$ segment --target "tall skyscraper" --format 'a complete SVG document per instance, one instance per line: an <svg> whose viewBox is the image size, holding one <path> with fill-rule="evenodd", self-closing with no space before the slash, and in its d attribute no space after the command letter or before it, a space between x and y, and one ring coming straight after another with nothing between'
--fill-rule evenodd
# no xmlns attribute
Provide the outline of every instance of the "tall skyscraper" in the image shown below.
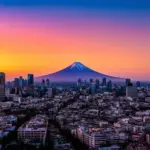
<svg viewBox="0 0 150 150"><path fill-rule="evenodd" d="M28 84L28 80L26 79L24 79L24 86L26 87Z"/></svg>
<svg viewBox="0 0 150 150"><path fill-rule="evenodd" d="M77 82L77 86L80 87L82 84L82 80L79 78Z"/></svg>
<svg viewBox="0 0 150 150"><path fill-rule="evenodd" d="M112 81L110 79L107 83L107 88L110 92L112 89Z"/></svg>
<svg viewBox="0 0 150 150"><path fill-rule="evenodd" d="M91 78L89 82L90 88L91 86L94 81L92 78Z"/></svg>
<svg viewBox="0 0 150 150"><path fill-rule="evenodd" d="M24 87L24 80L21 75L19 78L19 86L20 88Z"/></svg>
<svg viewBox="0 0 150 150"><path fill-rule="evenodd" d="M27 89L27 93L29 96L33 96L34 98L34 75L32 74L28 74L28 79L27 77L28 84Z"/></svg>
<svg viewBox="0 0 150 150"><path fill-rule="evenodd" d="M48 79L46 79L46 87L50 88L48 87L50 87L50 80Z"/></svg>
<svg viewBox="0 0 150 150"><path fill-rule="evenodd" d="M90 85L90 92L91 94L95 94L96 92L96 83L94 82L93 81Z"/></svg>
<svg viewBox="0 0 150 150"><path fill-rule="evenodd" d="M131 83L131 79L128 78L124 81L126 82L126 86L127 86Z"/></svg>
<svg viewBox="0 0 150 150"><path fill-rule="evenodd" d="M19 78L15 78L14 81L14 87L19 87Z"/></svg>
<svg viewBox="0 0 150 150"><path fill-rule="evenodd" d="M5 99L5 74L1 72L0 75L0 101L4 101Z"/></svg>
<svg viewBox="0 0 150 150"><path fill-rule="evenodd" d="M96 79L96 89L99 89L100 85L100 83L98 79Z"/></svg>
<svg viewBox="0 0 150 150"><path fill-rule="evenodd" d="M106 86L106 78L103 78L102 82L102 86Z"/></svg>
<svg viewBox="0 0 150 150"><path fill-rule="evenodd" d="M28 79L28 85L33 85L34 83L34 75L32 74L28 74L27 81Z"/></svg>
<svg viewBox="0 0 150 150"><path fill-rule="evenodd" d="M45 80L43 78L42 82L42 86L45 87Z"/></svg>

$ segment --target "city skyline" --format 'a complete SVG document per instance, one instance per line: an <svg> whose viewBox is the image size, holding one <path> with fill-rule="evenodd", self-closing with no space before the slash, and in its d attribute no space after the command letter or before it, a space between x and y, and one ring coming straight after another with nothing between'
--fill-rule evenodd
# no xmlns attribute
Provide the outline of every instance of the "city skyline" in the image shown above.
<svg viewBox="0 0 150 150"><path fill-rule="evenodd" d="M62 69L76 61L82 62L84 64L97 71L114 76L118 76L124 78L128 77L134 80L150 80L150 62L148 61L150 54L150 18L149 20L150 12L150 3L146 1L141 1L139 0L130 2L129 0L120 2L117 0L105 2L92 1L88 0L85 4L84 0L74 2L74 0L70 2L66 0L63 2L59 0L55 2L50 2L38 0L39 1L29 0L23 0L20 2L17 0L12 1L8 0L4 2L0 2L0 53L1 51L0 59L1 63L0 64L1 72L5 72L7 76L7 80L13 80L14 77L19 76L25 77L27 73L32 73L36 76L39 76L55 72Z"/></svg>

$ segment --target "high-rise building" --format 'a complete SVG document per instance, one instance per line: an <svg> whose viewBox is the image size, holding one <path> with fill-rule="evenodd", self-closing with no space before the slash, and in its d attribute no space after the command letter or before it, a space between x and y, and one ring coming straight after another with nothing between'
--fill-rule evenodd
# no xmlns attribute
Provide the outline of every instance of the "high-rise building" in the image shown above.
<svg viewBox="0 0 150 150"><path fill-rule="evenodd" d="M24 79L24 86L26 87L28 84L28 80L26 79Z"/></svg>
<svg viewBox="0 0 150 150"><path fill-rule="evenodd" d="M126 82L126 86L127 86L131 83L131 79L128 78L124 81Z"/></svg>
<svg viewBox="0 0 150 150"><path fill-rule="evenodd" d="M107 84L107 88L108 90L112 90L112 81L110 79Z"/></svg>
<svg viewBox="0 0 150 150"><path fill-rule="evenodd" d="M100 85L100 83L98 79L96 79L96 89L99 89Z"/></svg>
<svg viewBox="0 0 150 150"><path fill-rule="evenodd" d="M5 84L5 74L2 72L0 72L0 84Z"/></svg>
<svg viewBox="0 0 150 150"><path fill-rule="evenodd" d="M14 81L14 87L19 87L19 78L15 78Z"/></svg>
<svg viewBox="0 0 150 150"><path fill-rule="evenodd" d="M5 99L5 74L1 72L0 75L0 101L4 101Z"/></svg>
<svg viewBox="0 0 150 150"><path fill-rule="evenodd" d="M19 78L19 86L20 88L24 87L24 80L21 75Z"/></svg>
<svg viewBox="0 0 150 150"><path fill-rule="evenodd" d="M56 89L54 88L48 88L48 96L49 98L53 97L56 93Z"/></svg>
<svg viewBox="0 0 150 150"><path fill-rule="evenodd" d="M50 85L50 80L48 79L46 79L46 85L49 89Z"/></svg>
<svg viewBox="0 0 150 150"><path fill-rule="evenodd" d="M34 83L34 75L32 74L28 74L27 81L28 79L28 85L33 85Z"/></svg>
<svg viewBox="0 0 150 150"><path fill-rule="evenodd" d="M28 74L28 78L27 79L28 83L27 90L27 94L30 96L34 96L34 75L32 74Z"/></svg>
<svg viewBox="0 0 150 150"><path fill-rule="evenodd" d="M92 82L90 86L90 92L91 94L95 94L96 92L96 83L94 82Z"/></svg>
<svg viewBox="0 0 150 150"><path fill-rule="evenodd" d="M132 82L131 84L130 82L126 88L126 96L129 97L137 97L138 93L137 88L133 86Z"/></svg>
<svg viewBox="0 0 150 150"><path fill-rule="evenodd" d="M91 85L93 81L93 80L91 77L90 82Z"/></svg>
<svg viewBox="0 0 150 150"><path fill-rule="evenodd" d="M77 86L80 87L82 84L82 80L79 78L77 82Z"/></svg>
<svg viewBox="0 0 150 150"><path fill-rule="evenodd" d="M42 86L45 87L45 80L43 78L42 82Z"/></svg>
<svg viewBox="0 0 150 150"><path fill-rule="evenodd" d="M12 82L8 81L7 84L7 88L12 88Z"/></svg>
<svg viewBox="0 0 150 150"><path fill-rule="evenodd" d="M106 78L103 78L102 82L102 86L106 86Z"/></svg>

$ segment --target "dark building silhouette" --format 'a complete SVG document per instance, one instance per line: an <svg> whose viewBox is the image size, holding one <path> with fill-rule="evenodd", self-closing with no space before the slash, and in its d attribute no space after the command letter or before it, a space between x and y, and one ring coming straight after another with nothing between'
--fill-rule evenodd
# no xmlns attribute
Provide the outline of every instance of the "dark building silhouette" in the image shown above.
<svg viewBox="0 0 150 150"><path fill-rule="evenodd" d="M42 86L45 86L45 80L43 78L42 82Z"/></svg>
<svg viewBox="0 0 150 150"><path fill-rule="evenodd" d="M49 89L50 85L50 80L48 79L46 79L46 85Z"/></svg>
<svg viewBox="0 0 150 150"><path fill-rule="evenodd" d="M1 72L0 75L0 101L4 101L5 99L5 74Z"/></svg>
<svg viewBox="0 0 150 150"><path fill-rule="evenodd" d="M77 86L80 87L82 84L82 80L79 78L77 82Z"/></svg>
<svg viewBox="0 0 150 150"><path fill-rule="evenodd" d="M33 85L34 83L34 75L32 74L28 74L27 81L28 79L28 85Z"/></svg>
<svg viewBox="0 0 150 150"><path fill-rule="evenodd" d="M127 86L131 84L131 79L127 78L125 81L126 85Z"/></svg>
<svg viewBox="0 0 150 150"><path fill-rule="evenodd" d="M112 81L110 79L107 84L107 88L108 90L112 90Z"/></svg>
<svg viewBox="0 0 150 150"><path fill-rule="evenodd" d="M97 78L96 80L96 89L99 89L100 85L100 82Z"/></svg>
<svg viewBox="0 0 150 150"><path fill-rule="evenodd" d="M93 81L90 85L90 92L91 94L95 94L96 92L96 83L94 82Z"/></svg>
<svg viewBox="0 0 150 150"><path fill-rule="evenodd" d="M14 81L14 87L19 87L19 78L15 78Z"/></svg>
<svg viewBox="0 0 150 150"><path fill-rule="evenodd" d="M93 79L91 77L90 82L91 85L93 83Z"/></svg>
<svg viewBox="0 0 150 150"><path fill-rule="evenodd" d="M24 87L24 80L21 75L19 78L19 87L22 88Z"/></svg>
<svg viewBox="0 0 150 150"><path fill-rule="evenodd" d="M28 96L30 96L34 97L34 75L32 74L28 74L27 80L28 82L27 90L26 91Z"/></svg>
<svg viewBox="0 0 150 150"><path fill-rule="evenodd" d="M106 78L103 78L102 82L102 86L106 86Z"/></svg>
<svg viewBox="0 0 150 150"><path fill-rule="evenodd" d="M131 86L129 87L133 86L133 84L131 81L130 84L129 82L127 86Z"/></svg>

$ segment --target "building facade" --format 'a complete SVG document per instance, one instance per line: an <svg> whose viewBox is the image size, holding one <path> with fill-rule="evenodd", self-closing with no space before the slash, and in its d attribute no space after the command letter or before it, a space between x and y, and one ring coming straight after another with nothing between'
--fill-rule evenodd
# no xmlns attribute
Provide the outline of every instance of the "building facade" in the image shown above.
<svg viewBox="0 0 150 150"><path fill-rule="evenodd" d="M4 101L5 99L5 74L4 73L0 73L0 101Z"/></svg>

